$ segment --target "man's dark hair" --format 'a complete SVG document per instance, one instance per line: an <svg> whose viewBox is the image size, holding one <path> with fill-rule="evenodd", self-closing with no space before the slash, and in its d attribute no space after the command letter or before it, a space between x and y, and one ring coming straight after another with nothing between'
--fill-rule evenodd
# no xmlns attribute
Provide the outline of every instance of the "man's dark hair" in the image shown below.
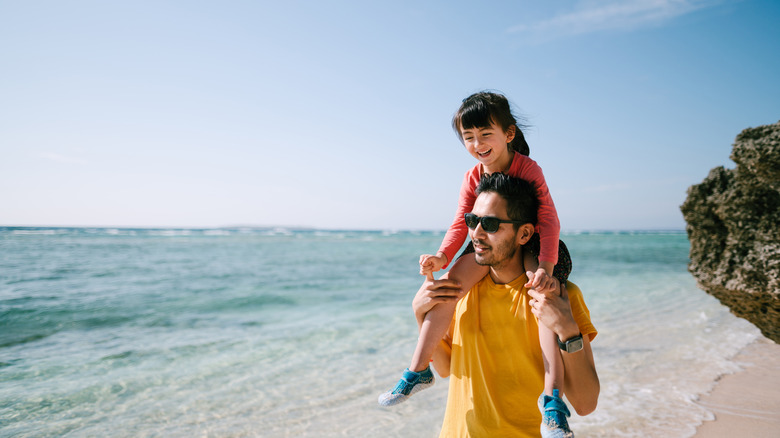
<svg viewBox="0 0 780 438"><path fill-rule="evenodd" d="M488 192L496 193L507 201L507 214L510 220L519 221L526 223L537 224L537 214L539 202L533 185L527 181L498 172L491 174L483 174L476 190L477 195ZM519 228L519 225L515 224L515 229Z"/></svg>

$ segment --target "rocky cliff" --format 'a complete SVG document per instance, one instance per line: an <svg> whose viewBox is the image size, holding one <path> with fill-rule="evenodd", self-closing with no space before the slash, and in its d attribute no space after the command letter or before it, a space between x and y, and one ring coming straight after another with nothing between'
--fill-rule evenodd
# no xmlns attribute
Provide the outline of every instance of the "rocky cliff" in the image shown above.
<svg viewBox="0 0 780 438"><path fill-rule="evenodd" d="M687 224L686 228L691 247L689 269L702 289L716 297L734 313L756 325L766 337L780 344L780 121L776 124L745 129L736 138L730 158L736 163L736 169L713 168L702 183L690 187L681 209Z"/></svg>

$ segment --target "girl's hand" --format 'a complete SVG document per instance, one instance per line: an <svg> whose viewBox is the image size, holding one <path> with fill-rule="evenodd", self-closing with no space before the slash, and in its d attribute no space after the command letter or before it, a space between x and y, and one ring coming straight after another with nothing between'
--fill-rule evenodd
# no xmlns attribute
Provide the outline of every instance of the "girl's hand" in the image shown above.
<svg viewBox="0 0 780 438"><path fill-rule="evenodd" d="M441 270L443 266L445 266L447 262L447 258L444 254L440 253L436 255L425 254L420 256L420 274L423 275L428 276L434 272Z"/></svg>
<svg viewBox="0 0 780 438"><path fill-rule="evenodd" d="M560 286L559 282L554 276L550 276L544 269L540 268L535 272L526 271L529 281L523 286L529 289L533 289L540 293L547 294L554 292L558 294Z"/></svg>

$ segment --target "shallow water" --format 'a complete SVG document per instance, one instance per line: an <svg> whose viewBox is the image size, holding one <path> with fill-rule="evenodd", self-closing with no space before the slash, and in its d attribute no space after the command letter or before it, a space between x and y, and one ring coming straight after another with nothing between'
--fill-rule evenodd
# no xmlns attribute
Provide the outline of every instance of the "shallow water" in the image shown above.
<svg viewBox="0 0 780 438"><path fill-rule="evenodd" d="M435 251L444 233L432 233L229 229L221 230L165 230L0 228L0 436L312 436L370 436L437 437L446 401L446 380L392 410L377 407L376 395L393 385L414 347L416 328L409 303L420 282L416 264L419 253ZM692 402L698 394L709 390L718 375L736 369L728 359L760 334L699 289L686 269L688 244L685 233L575 233L563 236L575 261L571 279L582 288L599 334L592 346L603 387L598 410L570 423L579 437L687 437L711 414Z"/></svg>

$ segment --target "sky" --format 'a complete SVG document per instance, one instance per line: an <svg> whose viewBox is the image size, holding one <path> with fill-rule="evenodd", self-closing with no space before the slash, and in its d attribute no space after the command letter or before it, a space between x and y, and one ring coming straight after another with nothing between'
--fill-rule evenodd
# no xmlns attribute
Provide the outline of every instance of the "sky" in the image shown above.
<svg viewBox="0 0 780 438"><path fill-rule="evenodd" d="M246 226L295 226L327 229L444 230L452 222L463 174L476 163L451 129L451 118L463 99L475 91L492 90L505 94L529 126L525 131L532 157L542 167L564 231L685 229L680 209L689 186L700 183L714 166L735 167L729 157L735 136L743 129L780 121L780 3L775 0L706 0L414 1L80 1L0 1L0 226L217 227Z"/></svg>

